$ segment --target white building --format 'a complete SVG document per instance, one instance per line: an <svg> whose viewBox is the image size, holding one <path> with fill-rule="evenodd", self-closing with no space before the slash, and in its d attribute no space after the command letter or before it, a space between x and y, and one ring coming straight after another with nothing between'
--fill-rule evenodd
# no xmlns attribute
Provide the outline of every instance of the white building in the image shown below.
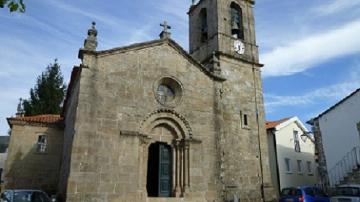
<svg viewBox="0 0 360 202"><path fill-rule="evenodd" d="M312 136L309 133L306 128L296 116L292 118L288 118L277 121L270 121L266 123L266 125L268 136L270 164L272 175L272 179L274 186L278 191L287 187L294 187L306 185L312 185L316 184L315 154L315 147Z"/></svg>
<svg viewBox="0 0 360 202"><path fill-rule="evenodd" d="M319 155L319 163L322 167L321 173L322 179L325 185L333 186L341 183L347 175L351 174L353 168L357 168L360 163L360 115L360 89L358 89L327 110L308 122L313 126L313 131L315 136L317 148Z"/></svg>

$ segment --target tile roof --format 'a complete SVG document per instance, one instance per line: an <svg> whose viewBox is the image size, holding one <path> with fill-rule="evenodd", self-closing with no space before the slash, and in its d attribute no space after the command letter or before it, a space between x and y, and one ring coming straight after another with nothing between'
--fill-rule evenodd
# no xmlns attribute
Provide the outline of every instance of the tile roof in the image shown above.
<svg viewBox="0 0 360 202"><path fill-rule="evenodd" d="M63 121L63 117L62 117L59 115L50 114L46 114L44 115L29 116L21 117L12 117L7 119L10 126L11 126L15 123L19 123L24 124L28 123L29 124L33 123L44 124L55 124L60 123Z"/></svg>
<svg viewBox="0 0 360 202"><path fill-rule="evenodd" d="M290 119L291 118L285 118L280 120L274 121L266 121L266 128L267 130L270 129L274 128L284 122Z"/></svg>

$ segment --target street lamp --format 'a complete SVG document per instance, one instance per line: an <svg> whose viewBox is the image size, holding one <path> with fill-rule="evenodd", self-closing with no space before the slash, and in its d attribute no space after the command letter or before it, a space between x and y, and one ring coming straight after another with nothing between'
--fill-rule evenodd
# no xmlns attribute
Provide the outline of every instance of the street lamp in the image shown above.
<svg viewBox="0 0 360 202"><path fill-rule="evenodd" d="M309 140L313 142L314 143L315 143L313 139L308 135L313 133L311 132L306 132L304 133L300 136L303 141L306 142L307 139L311 139Z"/></svg>

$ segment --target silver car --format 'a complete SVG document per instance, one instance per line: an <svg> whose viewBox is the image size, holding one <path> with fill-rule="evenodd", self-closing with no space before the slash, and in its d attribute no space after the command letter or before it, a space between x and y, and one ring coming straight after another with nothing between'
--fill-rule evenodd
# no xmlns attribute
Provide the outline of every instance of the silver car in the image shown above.
<svg viewBox="0 0 360 202"><path fill-rule="evenodd" d="M20 190L17 189L13 190L5 190L5 191L1 193L0 200L0 202L51 202L51 200L48 195L44 192L39 190Z"/></svg>
<svg viewBox="0 0 360 202"><path fill-rule="evenodd" d="M331 202L360 202L360 185L356 185L352 184L354 185L342 185L336 188L335 196L331 197Z"/></svg>

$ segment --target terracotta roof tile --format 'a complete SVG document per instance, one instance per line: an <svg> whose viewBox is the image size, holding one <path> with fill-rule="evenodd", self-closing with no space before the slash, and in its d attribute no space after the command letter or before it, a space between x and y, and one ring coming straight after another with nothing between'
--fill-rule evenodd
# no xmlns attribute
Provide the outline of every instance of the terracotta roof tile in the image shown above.
<svg viewBox="0 0 360 202"><path fill-rule="evenodd" d="M8 121L10 125L15 122L35 123L44 124L55 124L60 122L63 121L63 117L62 117L59 115L46 114L46 115L27 116L23 117L14 117L8 118Z"/></svg>
<svg viewBox="0 0 360 202"><path fill-rule="evenodd" d="M266 128L267 130L270 129L274 128L284 122L290 119L291 118L285 118L280 120L274 121L266 121Z"/></svg>

